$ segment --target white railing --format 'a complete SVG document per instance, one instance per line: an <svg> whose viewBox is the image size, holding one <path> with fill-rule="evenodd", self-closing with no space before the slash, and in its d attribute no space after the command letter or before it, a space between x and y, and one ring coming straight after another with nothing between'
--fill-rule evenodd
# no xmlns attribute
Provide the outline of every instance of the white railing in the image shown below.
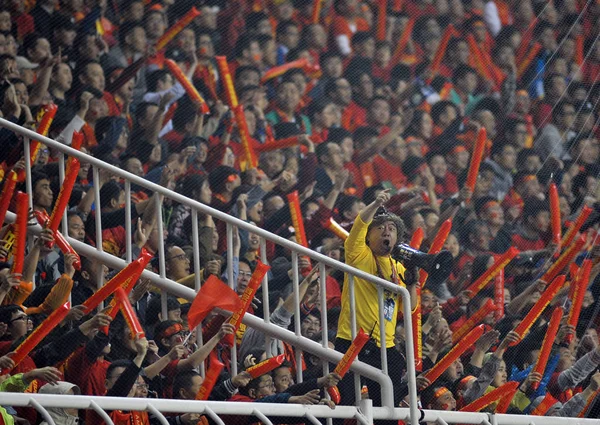
<svg viewBox="0 0 600 425"><path fill-rule="evenodd" d="M178 400L59 395L1 393L1 404L15 406L27 406L35 408L49 425L55 425L46 408L72 408L93 410L101 416L108 425L114 425L106 412L111 410L144 411L157 418L164 425L168 425L164 412L174 412L178 414L193 413L203 414L210 417L219 425L227 424L220 416L238 415L243 416L255 416L266 425L273 425L269 417L283 417L306 418L306 422L319 425L319 419L344 419L355 418L360 425L372 425L374 420L402 420L409 423L411 411L405 408L390 409L372 406L372 400L361 400L360 406L338 406L334 409L324 406L309 406L286 404L248 403ZM453 424L516 425L598 425L599 419L586 419L479 413L420 410L418 418L422 422L432 422L440 425Z"/></svg>
<svg viewBox="0 0 600 425"><path fill-rule="evenodd" d="M1 118L0 125L13 131L24 138L24 155L28 159L30 139L38 140L59 154L59 165L65 164L64 155L72 156L92 166L93 181L99 181L99 170L103 169L125 180L126 213L131 213L131 183L135 184L191 208L192 212L194 259L193 264L196 277L196 292L166 278L165 265L165 243L162 230L162 208L157 208L157 217L159 240L159 275L145 270L144 275L163 290L163 317L166 316L166 292L191 300L200 286L200 263L198 247L197 216L202 213L227 223L227 260L229 284L233 289L232 250L234 226L255 234L261 238L262 261L266 262L265 240L267 240L291 250L293 271L292 277L295 299L295 317L300 317L298 257L306 256L317 262L320 269L321 281L325 282L326 266L342 271L349 276L351 304L351 327L353 336L357 334L353 282L354 276L364 279L378 286L379 305L383 304L383 290L398 294L402 297L405 321L407 376L412 423L416 423L418 416L413 344L409 293L406 289L342 263L198 202L145 179L103 162L91 156ZM245 315L245 323L262 331L269 337L280 339L294 346L298 356L302 349L334 363L340 360L342 354L328 348L327 341L327 317L325 284L321 285L322 345L301 336L299 325L291 332L268 323L269 307L268 281L265 277L263 285L263 308L267 311L263 320L248 314ZM353 371L380 384L382 405L389 409L394 408L393 393L393 384L387 373L386 345L382 343L381 352L383 371L356 360L352 366ZM102 231L101 214L95 214L96 247L92 247L68 237L66 224L62 228L68 240L78 253L87 257L99 259L106 265L118 269L123 268L126 262L102 251ZM131 261L131 220L125 220L127 238L126 259ZM31 199L31 166L26 160L26 187ZM100 204L100 187L94 184L96 206ZM355 379L356 400L360 400L360 381ZM235 346L232 350L232 372L236 374ZM380 334L385 336L385 321L379 320ZM325 361L324 372L328 373L328 365ZM14 219L13 215L7 213L7 219ZM98 287L103 284L99 275ZM301 369L297 378L301 382ZM61 181L64 173L61 169Z"/></svg>

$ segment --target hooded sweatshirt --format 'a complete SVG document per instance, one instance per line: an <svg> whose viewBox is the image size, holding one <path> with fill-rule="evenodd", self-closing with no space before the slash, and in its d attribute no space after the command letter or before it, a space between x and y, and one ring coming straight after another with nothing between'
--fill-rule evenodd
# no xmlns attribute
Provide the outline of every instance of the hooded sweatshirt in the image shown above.
<svg viewBox="0 0 600 425"><path fill-rule="evenodd" d="M67 394L71 389L74 395L80 395L81 393L79 387L69 382L60 381L55 385L47 384L40 388L39 393L42 394L57 394L62 395ZM49 407L46 409L56 425L77 425L79 422L79 417L68 414L64 408L51 408ZM43 421L40 425L48 425L47 421Z"/></svg>

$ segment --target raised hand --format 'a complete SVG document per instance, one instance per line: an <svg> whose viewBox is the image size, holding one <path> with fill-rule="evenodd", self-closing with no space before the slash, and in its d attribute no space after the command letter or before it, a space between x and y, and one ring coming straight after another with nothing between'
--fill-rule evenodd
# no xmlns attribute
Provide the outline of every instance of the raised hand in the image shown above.
<svg viewBox="0 0 600 425"><path fill-rule="evenodd" d="M61 372L57 369L53 367L43 367L45 368L35 369L23 375L23 379L28 382L38 379L49 383L53 385L57 384L61 380L62 376Z"/></svg>
<svg viewBox="0 0 600 425"><path fill-rule="evenodd" d="M147 352L149 347L149 343L147 339L144 337L140 338L136 338L134 345L135 344L136 351L139 356L145 356Z"/></svg>
<svg viewBox="0 0 600 425"><path fill-rule="evenodd" d="M221 326L221 327L218 334L219 338L221 339L227 335L230 335L235 333L235 327L231 324L227 322Z"/></svg>
<svg viewBox="0 0 600 425"><path fill-rule="evenodd" d="M186 351L185 347L182 345L176 345L169 351L168 355L171 360L175 360L180 359L182 358Z"/></svg>
<svg viewBox="0 0 600 425"><path fill-rule="evenodd" d="M78 255L73 253L69 253L64 256L65 273L71 278L73 278L75 271L74 263L79 259Z"/></svg>
<svg viewBox="0 0 600 425"><path fill-rule="evenodd" d="M240 373L231 378L233 386L237 388L242 388L248 385L248 383L252 380L252 376L248 372L244 371Z"/></svg>
<svg viewBox="0 0 600 425"><path fill-rule="evenodd" d="M390 199L390 189L384 189L386 190L380 192L377 196L374 202L377 207L379 207L385 205Z"/></svg>
<svg viewBox="0 0 600 425"><path fill-rule="evenodd" d="M336 373L329 373L329 374L323 377L317 379L317 384L319 387L323 387L328 388L333 387L337 385L341 379L341 376Z"/></svg>
<svg viewBox="0 0 600 425"><path fill-rule="evenodd" d="M498 339L500 332L496 330L491 330L482 335L475 343L476 349L481 350L479 351L487 352L491 347Z"/></svg>
<svg viewBox="0 0 600 425"><path fill-rule="evenodd" d="M136 225L136 230L134 234L134 241L135 245L141 248L145 246L147 242L148 238L148 236L143 226L143 222L141 218L138 217Z"/></svg>

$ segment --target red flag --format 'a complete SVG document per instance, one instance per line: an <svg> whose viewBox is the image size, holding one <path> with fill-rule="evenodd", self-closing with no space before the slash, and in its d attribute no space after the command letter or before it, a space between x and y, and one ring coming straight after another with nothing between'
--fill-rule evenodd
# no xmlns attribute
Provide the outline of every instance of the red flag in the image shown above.
<svg viewBox="0 0 600 425"><path fill-rule="evenodd" d="M218 307L228 311L235 311L240 308L241 301L237 293L226 284L212 274L203 285L194 300L188 313L188 320L189 328L192 329L196 327L201 323L211 310Z"/></svg>

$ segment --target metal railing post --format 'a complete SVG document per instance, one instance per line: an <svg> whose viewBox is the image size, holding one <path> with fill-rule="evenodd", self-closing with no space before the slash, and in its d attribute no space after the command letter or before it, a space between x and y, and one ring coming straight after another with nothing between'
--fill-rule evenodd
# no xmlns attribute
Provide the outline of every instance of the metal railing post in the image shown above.
<svg viewBox="0 0 600 425"><path fill-rule="evenodd" d="M328 312L327 308L326 283L327 274L326 267L323 263L318 263L320 279L320 288L321 312L322 344L323 348L329 348L328 327ZM323 360L323 375L325 376L330 373L329 363L327 360ZM332 425L332 419L327 417L327 425ZM326 399L330 399L329 393L325 392Z"/></svg>
<svg viewBox="0 0 600 425"><path fill-rule="evenodd" d="M26 178L25 185L26 191L29 197L29 204L32 209L33 207L33 192L31 174L31 163L29 159L30 157L30 137L25 137L23 141L24 147L25 169L25 174Z"/></svg>
<svg viewBox="0 0 600 425"><path fill-rule="evenodd" d="M93 182L95 197L94 204L95 208L94 212L95 216L96 248L99 252L103 252L103 247L101 216L100 182L99 175L99 170L97 166L93 165L92 167ZM100 288L104 285L104 278L103 273L99 273L98 276L97 287ZM104 302L101 302L98 307L99 310L102 310L104 306Z"/></svg>
<svg viewBox="0 0 600 425"><path fill-rule="evenodd" d="M385 325L386 321L384 308L385 310L384 289L378 286L377 291L378 295L379 315L379 332L380 340L381 362L381 369L384 374L388 374L387 354L386 345L386 338Z"/></svg>
<svg viewBox="0 0 600 425"><path fill-rule="evenodd" d="M26 192L28 196L28 200L29 208L33 209L33 195L32 182L30 156L30 139L26 136L23 141L24 145L25 171L25 182ZM29 249L33 249L33 244L34 242L32 238L28 238L27 245ZM36 286L36 277L34 272L32 282L34 290Z"/></svg>
<svg viewBox="0 0 600 425"><path fill-rule="evenodd" d="M161 278L166 278L166 255L164 235L164 225L162 213L162 200L160 196L156 196L153 201L151 198L150 202L156 202L156 214L157 228L159 239L159 271ZM161 312L163 320L167 320L168 314L168 310L167 306L168 300L168 295L166 291L161 291Z"/></svg>
<svg viewBox="0 0 600 425"><path fill-rule="evenodd" d="M297 337L301 337L301 326L300 305L301 301L299 291L299 281L298 258L298 253L293 250L291 254L292 264L292 276L294 300L294 329ZM294 347L296 362L296 383L302 383L302 352L298 347Z"/></svg>
<svg viewBox="0 0 600 425"><path fill-rule="evenodd" d="M65 157L63 153L58 153L58 158L59 183L60 183L59 187L62 187L64 181L66 169L65 168ZM64 236L68 236L68 226L67 217L68 209L65 209L61 222L61 231ZM55 199L57 195L59 194L55 194Z"/></svg>
<svg viewBox="0 0 600 425"><path fill-rule="evenodd" d="M412 311L410 299L410 294L406 288L400 287L401 291L404 319L405 341L405 355L407 366L407 380L409 392L409 405L411 425L418 425L420 416L419 412L418 403L416 381L416 374L414 350L414 339L411 321L411 315Z"/></svg>
<svg viewBox="0 0 600 425"><path fill-rule="evenodd" d="M125 224L126 248L126 260L129 264L132 260L132 234L131 223L132 219L131 212L131 183L129 180L125 180L124 184L125 196L125 215L126 219Z"/></svg>
<svg viewBox="0 0 600 425"><path fill-rule="evenodd" d="M353 339L355 338L358 332L357 326L356 315L356 302L355 293L354 276L348 272L347 274L349 290L350 312L351 324L350 322L351 330L351 334ZM361 398L361 386L360 377L358 374L354 374L355 402L357 406Z"/></svg>
<svg viewBox="0 0 600 425"><path fill-rule="evenodd" d="M233 233L234 229L232 223L227 223L226 228L227 256L227 273L228 283L235 292L237 288L237 282L234 281L233 258L234 258L233 251ZM233 343L230 352L232 376L235 376L237 373L237 348L236 333L233 336ZM239 231L236 228L235 231ZM239 233L238 236L239 239ZM239 274L239 268L238 271Z"/></svg>
<svg viewBox="0 0 600 425"><path fill-rule="evenodd" d="M200 271L201 273L199 241L198 215L197 210L191 208L192 232L193 259L194 281L194 288L197 294L201 287L201 280ZM202 325L200 324L195 328L196 335L196 339L198 346L203 346ZM205 362L202 362L199 367L200 373L205 378ZM190 333L194 331L193 329L189 329Z"/></svg>
<svg viewBox="0 0 600 425"><path fill-rule="evenodd" d="M262 288L262 296L263 318L266 324L270 323L270 303L268 279L268 273L263 277ZM266 248L266 240L262 236L259 240L259 242L261 261L264 264L268 264ZM266 356L270 358L273 354L271 351L271 339L269 336L265 336L265 340Z"/></svg>

